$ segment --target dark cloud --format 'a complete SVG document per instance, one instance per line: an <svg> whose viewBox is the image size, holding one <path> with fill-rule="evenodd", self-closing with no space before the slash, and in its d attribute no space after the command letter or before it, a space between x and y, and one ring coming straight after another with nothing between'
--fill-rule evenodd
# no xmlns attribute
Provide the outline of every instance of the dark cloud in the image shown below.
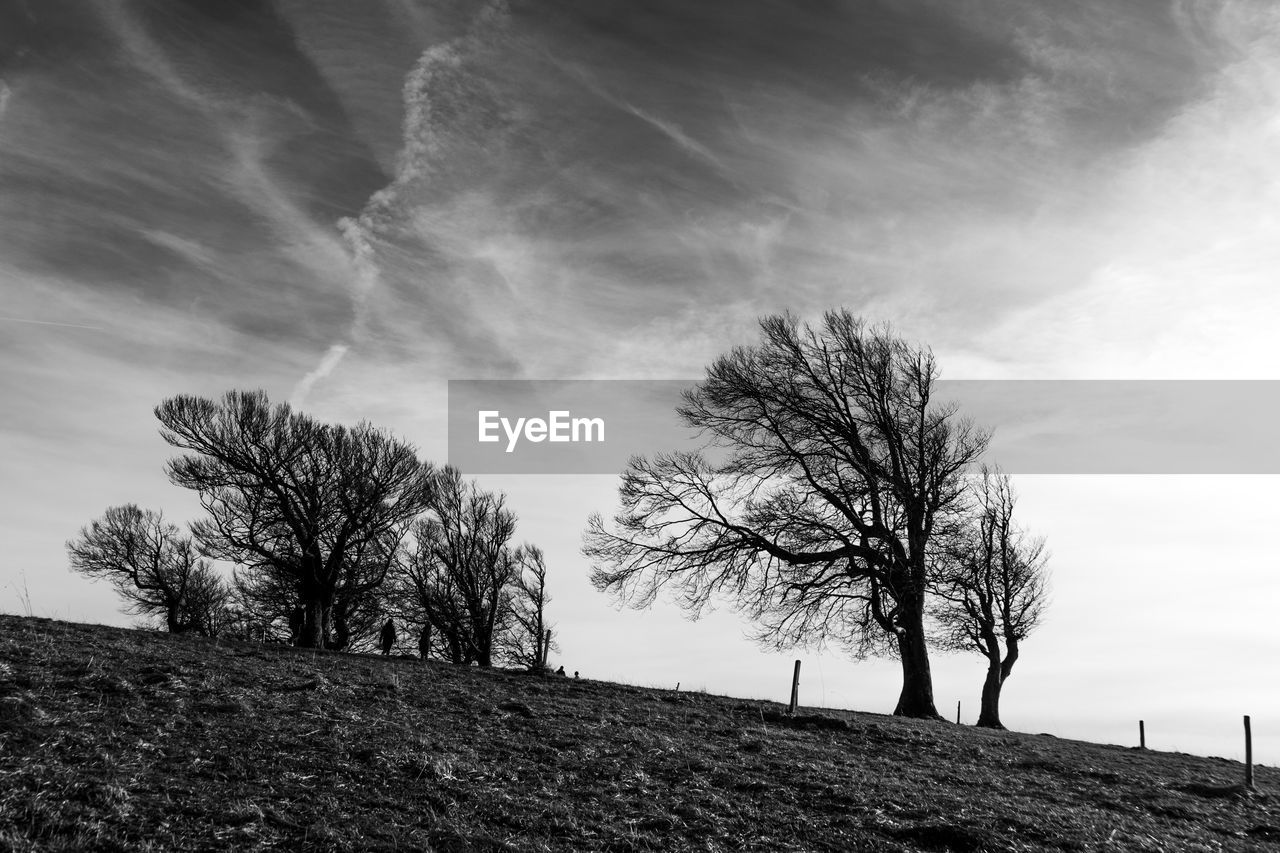
<svg viewBox="0 0 1280 853"><path fill-rule="evenodd" d="M19 15L4 47L16 58L5 78L12 95L0 145L2 245L7 262L29 271L174 306L203 299L212 319L247 331L326 339L350 311L346 290L320 281L304 261L306 232L339 243L336 219L359 211L370 195L391 180L354 130L342 104L270 3L145 2L108 6L42 4L34 14Z"/></svg>
<svg viewBox="0 0 1280 853"><path fill-rule="evenodd" d="M297 110L275 130L282 139L265 161L273 174L295 189L305 208L321 223L358 211L372 192L390 180L355 132L345 107L300 45L291 24L278 13L272 0L134 0L134 6L152 38L198 87L218 99L234 104L265 96L277 105L273 117L278 123L286 108Z"/></svg>

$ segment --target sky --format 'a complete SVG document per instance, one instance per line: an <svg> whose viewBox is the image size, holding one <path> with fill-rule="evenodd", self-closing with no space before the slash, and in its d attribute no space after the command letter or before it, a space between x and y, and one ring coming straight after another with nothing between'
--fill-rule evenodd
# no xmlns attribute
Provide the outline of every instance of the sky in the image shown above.
<svg viewBox="0 0 1280 853"><path fill-rule="evenodd" d="M446 382L451 379L695 379L717 354L754 340L759 316L787 309L808 320L840 305L933 348L946 379L1277 379L1280 252L1280 7L1269 0L960 0L741 0L692 4L673 0L367 0L0 0L0 540L0 611L126 625L112 591L69 572L63 543L109 506L132 501L183 522L198 517L195 497L167 483L153 406L170 395L259 388L328 422L372 421L445 462ZM1280 763L1280 685L1269 677L1280 654L1273 607L1280 594L1270 533L1280 504L1271 476L1017 476L1020 516L1052 549L1053 604L1006 686L1002 716L1011 729L1105 742L1134 744L1140 717L1153 748L1240 757L1240 715L1253 714L1257 760ZM483 475L481 485L506 491L521 520L518 536L546 549L563 665L592 677L785 701L793 657L804 659L801 703L889 713L897 698L897 663L849 660L836 651L762 652L729 606L691 623L667 600L644 612L622 611L590 587L580 539L587 515L616 508L616 475ZM934 655L935 692L941 712L975 720L984 663L976 657Z"/></svg>

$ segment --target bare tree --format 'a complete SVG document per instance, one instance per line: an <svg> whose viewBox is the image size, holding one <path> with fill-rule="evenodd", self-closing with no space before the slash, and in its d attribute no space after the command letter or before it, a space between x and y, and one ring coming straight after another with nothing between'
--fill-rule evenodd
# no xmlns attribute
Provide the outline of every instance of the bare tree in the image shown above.
<svg viewBox="0 0 1280 853"><path fill-rule="evenodd" d="M128 504L109 508L101 519L92 522L66 545L73 570L89 576L108 580L127 601L129 612L137 615L162 617L170 633L194 632L215 636L220 625L219 612L227 603L229 590L208 561L199 558L190 536L181 535L177 526L164 520L162 513Z"/></svg>
<svg viewBox="0 0 1280 853"><path fill-rule="evenodd" d="M194 534L207 556L231 560L252 570L267 567L292 580L304 613L300 644L309 647L332 646L334 610L353 565L368 566L367 555L399 542L416 516L426 508L433 468L417 459L413 446L394 439L365 423L352 428L322 424L283 405L272 406L263 392L230 392L219 401L183 395L165 401L155 409L166 442L190 454L172 459L166 468L173 483L197 491L210 517L192 526ZM361 587L380 584L390 560L383 560L378 570L358 581Z"/></svg>
<svg viewBox="0 0 1280 853"><path fill-rule="evenodd" d="M496 641L506 629L510 614L508 588L518 573L518 567L508 543L514 533L516 516L505 507L505 495L485 492L473 482L464 481L459 470L447 466L435 477L428 508L430 513L414 525L414 543L402 565L395 589L404 609L416 615L406 619L419 625L429 624L441 639L450 659L455 663L476 663L487 668L493 664Z"/></svg>
<svg viewBox="0 0 1280 853"><path fill-rule="evenodd" d="M513 555L517 570L512 583L510 608L513 622L508 642L508 657L514 662L533 670L545 670L548 665L549 653L558 648L545 617L545 607L551 600L546 590L546 567L544 552L536 546L525 544L516 550Z"/></svg>
<svg viewBox="0 0 1280 853"><path fill-rule="evenodd" d="M1048 558L1043 537L1032 537L1013 521L1017 498L1008 474L984 466L975 483L976 508L969 527L962 531L944 559L945 568L933 583L940 604L932 613L942 628L940 640L951 649L979 652L989 661L983 686L978 726L1002 729L999 706L1002 688L1020 655L1020 643L1040 624L1048 597Z"/></svg>
<svg viewBox="0 0 1280 853"><path fill-rule="evenodd" d="M847 311L831 311L817 329L784 315L761 320L762 341L718 358L678 411L684 422L708 435L714 452L675 453L631 460L619 487L622 506L611 531L597 514L589 523L583 551L594 561L593 584L634 606L649 606L668 584L678 591L681 604L696 615L714 596L725 596L760 625L758 639L780 647L836 639L858 655L888 651L901 658L903 683L895 714L936 718L924 623L925 603L934 536L956 522L964 504L965 472L985 449L989 436L957 417L956 407L932 399L937 367L931 353L907 343L886 328L870 328Z"/></svg>

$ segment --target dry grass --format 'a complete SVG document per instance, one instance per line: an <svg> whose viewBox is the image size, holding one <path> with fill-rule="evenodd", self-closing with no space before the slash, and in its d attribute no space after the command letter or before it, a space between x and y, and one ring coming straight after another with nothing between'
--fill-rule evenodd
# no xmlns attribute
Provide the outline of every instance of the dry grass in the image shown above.
<svg viewBox="0 0 1280 853"><path fill-rule="evenodd" d="M0 850L626 850L897 851L1120 850L1175 851L1280 849L1280 807L1273 795L1280 773L1259 767L1257 792L1242 791L1238 763L848 712L787 718L771 703L377 658L212 641L0 615Z"/></svg>

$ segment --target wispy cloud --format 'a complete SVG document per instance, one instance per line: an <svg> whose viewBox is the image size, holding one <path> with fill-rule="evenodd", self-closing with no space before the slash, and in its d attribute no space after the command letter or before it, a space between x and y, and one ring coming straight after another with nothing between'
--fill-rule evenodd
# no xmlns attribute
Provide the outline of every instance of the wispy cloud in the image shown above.
<svg viewBox="0 0 1280 853"><path fill-rule="evenodd" d="M448 89L456 78L465 74L463 66L474 59L472 53L483 48L506 27L507 3L497 0L484 5L464 36L425 49L403 84L404 114L401 149L393 182L375 192L358 215L342 219L337 223L350 254L355 273L351 280L352 319L343 339L351 343L330 347L317 371L326 376L352 345L365 341L372 317L370 305L384 279L380 254L388 247L388 236L413 229L415 212L404 197L407 187L445 173L448 164L440 163L446 143L441 137L449 128L439 107L439 89ZM443 292L434 299L425 299L424 309L429 312L444 308L450 298ZM437 328L456 331L457 312L437 322ZM447 251L447 245L428 248Z"/></svg>

